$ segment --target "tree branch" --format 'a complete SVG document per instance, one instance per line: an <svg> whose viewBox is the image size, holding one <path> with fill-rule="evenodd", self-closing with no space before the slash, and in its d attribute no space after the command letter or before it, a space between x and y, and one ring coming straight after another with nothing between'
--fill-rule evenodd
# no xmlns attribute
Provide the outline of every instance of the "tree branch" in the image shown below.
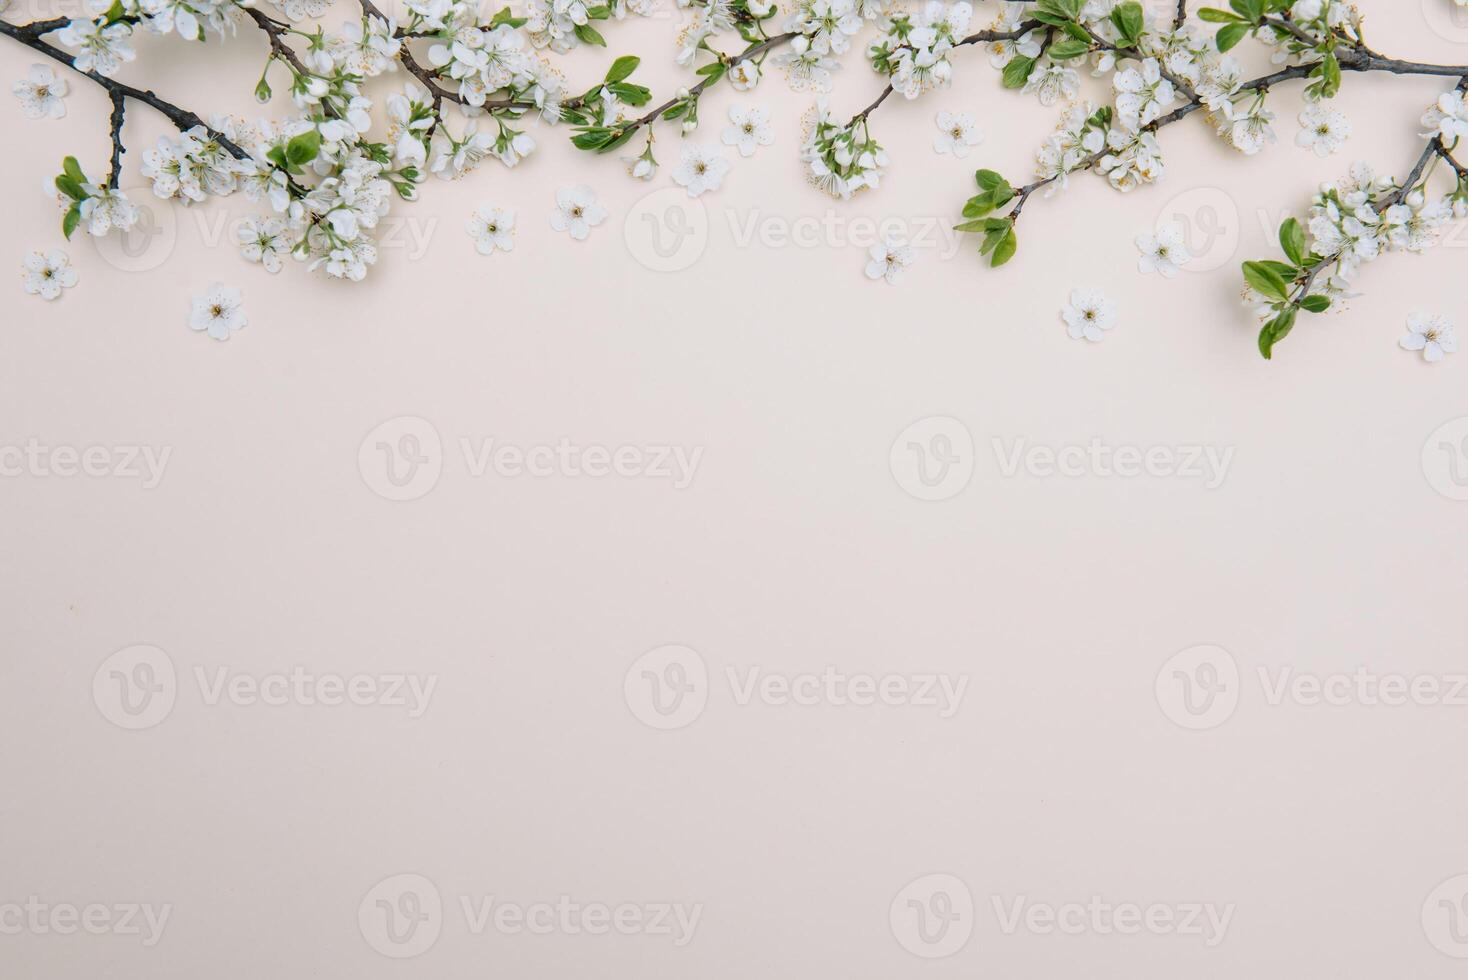
<svg viewBox="0 0 1468 980"><path fill-rule="evenodd" d="M10 37L86 77L103 88L115 102L123 96L148 105L166 117L181 133L195 127L203 127L214 140L233 156L241 160L251 159L250 154L208 124L195 113L163 99L150 90L139 89L93 72L82 72L73 65L73 56L40 39L40 35L66 25L48 21L19 26L0 20L0 33Z"/></svg>
<svg viewBox="0 0 1468 980"><path fill-rule="evenodd" d="M112 108L110 118L110 132L112 148L107 186L115 190L119 185L121 170L121 160L124 149L121 133L125 116L125 97L119 92L113 89L109 94Z"/></svg>

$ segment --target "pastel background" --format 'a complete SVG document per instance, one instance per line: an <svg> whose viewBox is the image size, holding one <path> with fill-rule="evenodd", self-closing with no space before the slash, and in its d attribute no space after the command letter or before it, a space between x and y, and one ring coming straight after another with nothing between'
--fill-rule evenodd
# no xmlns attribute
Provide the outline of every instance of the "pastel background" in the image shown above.
<svg viewBox="0 0 1468 980"><path fill-rule="evenodd" d="M1260 674L1454 676L1463 671L1464 495L1450 467L1468 415L1467 354L1430 366L1396 346L1410 311L1449 313L1464 330L1465 231L1431 254L1378 260L1344 313L1306 319L1265 363L1238 297L1238 262L1273 255L1278 220L1358 158L1400 175L1420 153L1418 116L1445 86L1440 80L1348 76L1341 100L1355 133L1328 161L1292 146L1298 87L1278 93L1280 146L1243 159L1194 119L1165 130L1166 181L1124 196L1091 177L1025 209L1016 260L996 272L946 231L982 165L1022 179L1057 113L1001 87L982 50L957 54L954 87L912 103L891 99L871 120L893 163L880 191L833 203L803 183L796 156L809 99L769 76L754 93L714 92L697 140L716 141L729 104L769 106L778 138L695 203L667 179L678 136L660 131L664 177L646 186L541 126L537 153L513 172L492 164L394 209L379 264L360 285L246 264L229 229L253 211L241 197L190 210L151 207L152 233L126 251L66 243L81 282L53 304L8 289L0 338L0 446L168 448L162 479L21 474L0 479L0 903L171 905L163 936L0 933L0 975L39 978L790 978L1462 976L1455 934L1468 865L1468 793L1459 762L1468 705L1271 704ZM99 171L107 153L104 94L75 80L64 121L31 122L5 97L7 209L0 257L60 245L56 210L39 190L69 152ZM195 105L250 114L265 38L247 31L221 50L147 37L124 76ZM474 931L462 901L530 904L700 906L694 937ZM671 446L700 454L689 486L659 477L475 474L461 447ZM832 667L848 676L940 675L967 685L951 717L923 705L738 703L751 669L789 678ZM434 677L427 707L209 702L197 676L261 678L299 668L313 675ZM1224 937L1004 929L1015 900L1057 907L1098 897L1110 904L1233 907ZM1004 474L1012 448L1086 446L1198 447L1232 455L1217 487L1197 477ZM1468 63L1468 34L1437 0L1361 2L1376 49L1421 60ZM578 51L565 68L577 87L629 52L657 94L676 86L673 11L660 19L611 25L609 52ZM138 731L119 726L107 658L139 644L166 653L177 692L170 712ZM1133 238L1169 215L1185 219L1202 267L1171 281L1138 274ZM250 326L222 344L186 328L189 299L216 280L242 289ZM399 913L438 895L437 938L410 957L383 956L377 897ZM1193 731L1171 688L1170 657L1208 644L1179 668L1227 686L1237 704ZM1101 345L1069 340L1057 311L1081 285L1106 289L1121 321ZM887 219L919 243L917 262L896 287L862 276L872 227ZM589 184L612 215L582 243L549 228L556 187ZM641 692L675 660L703 709L664 731ZM416 500L385 500L385 452L416 442L438 479ZM463 223L481 200L519 211L515 250L479 257ZM936 110L973 111L987 138L962 162L931 150ZM832 105L854 113L880 86L856 53L844 58ZM127 187L164 120L138 106L127 115ZM946 460L958 473L938 492L904 466ZM4 40L0 76L13 81L37 58ZM946 909L952 951L929 942Z"/></svg>

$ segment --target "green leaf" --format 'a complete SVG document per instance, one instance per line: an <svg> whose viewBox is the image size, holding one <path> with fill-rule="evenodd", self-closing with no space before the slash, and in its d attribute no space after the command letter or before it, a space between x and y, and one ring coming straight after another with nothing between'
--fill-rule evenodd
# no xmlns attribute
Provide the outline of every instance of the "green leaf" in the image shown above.
<svg viewBox="0 0 1468 980"><path fill-rule="evenodd" d="M1125 47L1135 47L1142 35L1144 24L1144 14L1142 6L1134 1L1124 3L1112 10L1111 19L1118 31Z"/></svg>
<svg viewBox="0 0 1468 980"><path fill-rule="evenodd" d="M1026 83L1035 65L1035 59L1020 55L1016 55L1003 69L1003 85L1007 88L1022 88Z"/></svg>
<svg viewBox="0 0 1468 980"><path fill-rule="evenodd" d="M1252 288L1266 298L1280 302L1286 302L1288 285L1282 276L1272 268L1262 262L1244 262L1243 273L1246 280Z"/></svg>
<svg viewBox="0 0 1468 980"><path fill-rule="evenodd" d="M986 169L979 169L975 174L976 183L982 190L991 191L1002 186L1008 186L1008 182L1002 175L995 171Z"/></svg>
<svg viewBox="0 0 1468 980"><path fill-rule="evenodd" d="M75 181L80 184L89 182L81 169L77 160L74 156L66 156L63 161L63 172Z"/></svg>
<svg viewBox="0 0 1468 980"><path fill-rule="evenodd" d="M1217 23L1232 23L1238 20L1235 14L1215 8L1200 8L1197 13L1200 19L1206 22Z"/></svg>
<svg viewBox="0 0 1468 980"><path fill-rule="evenodd" d="M1284 252L1297 267L1303 264L1305 255L1306 243L1306 238L1304 230L1300 222L1292 216L1282 224L1279 230L1279 241Z"/></svg>
<svg viewBox="0 0 1468 980"><path fill-rule="evenodd" d="M602 35L588 24L582 25L575 25L574 30L576 37L584 43L604 47L606 46L606 42Z"/></svg>
<svg viewBox="0 0 1468 980"><path fill-rule="evenodd" d="M287 144L285 150L285 156L288 163L294 167L299 167L315 159L320 150L322 139L319 131L313 129L293 137Z"/></svg>
<svg viewBox="0 0 1468 980"><path fill-rule="evenodd" d="M1332 51L1326 55L1321 64L1320 69L1324 83L1322 93L1324 98L1333 98L1340 90L1342 78L1340 64L1336 54Z"/></svg>
<svg viewBox="0 0 1468 980"><path fill-rule="evenodd" d="M1313 295L1305 297L1299 305L1308 312L1316 314L1321 313L1330 308L1332 302L1330 298L1322 295Z"/></svg>
<svg viewBox="0 0 1468 980"><path fill-rule="evenodd" d="M996 268L1005 264L1013 258L1017 251L1017 236L1011 226L996 246L991 257L991 267Z"/></svg>
<svg viewBox="0 0 1468 980"><path fill-rule="evenodd" d="M640 58L636 56L623 56L616 59L611 66L605 76L605 82L609 84L622 81L631 75L640 63Z"/></svg>
<svg viewBox="0 0 1468 980"><path fill-rule="evenodd" d="M494 16L489 26L492 28L505 24L515 28L521 27L528 22L528 18L518 17L514 16L513 12L511 7L507 6L497 12Z"/></svg>
<svg viewBox="0 0 1468 980"><path fill-rule="evenodd" d="M80 221L80 213L79 206L74 205L65 212L62 222L62 228L64 235L67 239L71 238Z"/></svg>
<svg viewBox="0 0 1468 980"><path fill-rule="evenodd" d="M67 174L60 174L55 179L55 186L63 193L75 201L81 201L88 196L79 183Z"/></svg>
<svg viewBox="0 0 1468 980"><path fill-rule="evenodd" d="M622 82L617 82L606 87L623 103L634 106L642 106L651 100L651 91L645 87Z"/></svg>
<svg viewBox="0 0 1468 980"><path fill-rule="evenodd" d="M1051 58L1058 61L1069 60L1083 56L1090 52L1091 47L1089 43L1070 38L1052 44L1047 51Z"/></svg>
<svg viewBox="0 0 1468 980"><path fill-rule="evenodd" d="M1247 34L1249 30L1249 25L1242 23L1234 23L1221 28L1215 36L1216 45L1220 52L1227 52L1238 44Z"/></svg>
<svg viewBox="0 0 1468 980"><path fill-rule="evenodd" d="M1290 308L1282 312L1262 327L1258 339L1258 345L1261 355L1266 359L1272 359L1272 349L1275 344L1286 337L1293 328L1296 316L1295 308Z"/></svg>

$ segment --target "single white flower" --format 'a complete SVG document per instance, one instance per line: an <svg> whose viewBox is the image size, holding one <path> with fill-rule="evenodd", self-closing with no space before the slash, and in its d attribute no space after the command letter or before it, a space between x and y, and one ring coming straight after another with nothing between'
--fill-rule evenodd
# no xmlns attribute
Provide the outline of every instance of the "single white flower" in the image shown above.
<svg viewBox="0 0 1468 980"><path fill-rule="evenodd" d="M1115 306L1102 292L1093 289L1077 288L1072 291L1069 304L1062 308L1061 315L1066 324L1070 338L1098 342L1104 339L1105 332L1115 325L1116 317Z"/></svg>
<svg viewBox="0 0 1468 980"><path fill-rule="evenodd" d="M53 300L60 296L63 288L74 286L78 280L78 272L69 266L69 259L64 251L56 249L45 253L33 251L25 259L23 267L23 289L28 294L37 295L46 300Z"/></svg>
<svg viewBox="0 0 1468 980"><path fill-rule="evenodd" d="M934 138L933 147L938 154L951 154L960 159L966 157L970 146L976 146L983 140L972 114L941 111L936 114L936 124L941 134Z"/></svg>
<svg viewBox="0 0 1468 980"><path fill-rule="evenodd" d="M491 255L496 249L510 251L514 248L515 212L509 209L502 209L487 203L481 203L467 221L467 232L475 239L477 251L482 255Z"/></svg>
<svg viewBox="0 0 1468 980"><path fill-rule="evenodd" d="M868 278L874 280L883 279L889 284L895 284L900 274L912 264L915 256L913 248L895 236L888 236L883 242L872 246L869 250L869 260L865 268L865 273Z"/></svg>
<svg viewBox="0 0 1468 980"><path fill-rule="evenodd" d="M267 271L273 274L281 270L284 256L290 253L292 244L288 236L286 222L276 217L267 217L262 220L254 218L247 219L235 232L244 256L248 261L261 263Z"/></svg>
<svg viewBox="0 0 1468 980"><path fill-rule="evenodd" d="M1468 104L1462 91L1454 89L1443 94L1421 119L1426 130L1423 135L1429 138L1436 136L1441 137L1444 143L1450 146L1463 137L1468 135Z"/></svg>
<svg viewBox="0 0 1468 980"><path fill-rule="evenodd" d="M584 184L558 189L556 196L557 208L551 215L550 222L553 230L567 231L575 241L588 238L590 228L600 224L607 216L607 210L597 203L595 193Z"/></svg>
<svg viewBox="0 0 1468 980"><path fill-rule="evenodd" d="M1174 278L1181 267L1191 260L1181 225L1174 221L1159 226L1154 235L1138 235L1135 241L1141 255L1138 265L1141 273L1159 272L1164 278Z"/></svg>
<svg viewBox="0 0 1468 980"><path fill-rule="evenodd" d="M758 146L767 146L773 144L775 136L773 128L769 124L769 113L762 107L743 108L732 105L729 109L730 126L726 127L722 135L722 141L725 145L737 147L741 156L747 157L752 156Z"/></svg>
<svg viewBox="0 0 1468 980"><path fill-rule="evenodd" d="M68 84L66 80L57 76L49 65L33 64L29 70L27 78L13 84L12 91L21 101L24 113L28 118L35 119L46 117L57 119L64 117L66 113L64 98L68 92Z"/></svg>
<svg viewBox="0 0 1468 980"><path fill-rule="evenodd" d="M1444 354L1458 352L1458 341L1453 323L1444 315L1428 315L1415 311L1408 318L1406 335L1398 342L1402 348L1411 351L1422 351L1424 360L1431 363L1441 360Z"/></svg>
<svg viewBox="0 0 1468 980"><path fill-rule="evenodd" d="M761 77L761 71L758 64L748 59L743 59L730 68L727 75L733 88L737 91L749 91L756 87Z"/></svg>
<svg viewBox="0 0 1468 980"><path fill-rule="evenodd" d="M217 282L212 284L204 294L193 299L188 322L189 327L196 331L205 331L215 340L228 340L232 332L248 325L243 309L240 291Z"/></svg>
<svg viewBox="0 0 1468 980"><path fill-rule="evenodd" d="M1323 104L1318 103L1309 106L1300 114L1299 119L1302 128L1296 136L1297 146L1313 150L1317 156L1326 157L1338 151L1351 132L1350 124L1344 114Z"/></svg>
<svg viewBox="0 0 1468 980"><path fill-rule="evenodd" d="M672 173L674 181L686 188L690 197L697 197L707 191L717 190L730 168L728 160L720 154L714 146L685 145L680 164Z"/></svg>

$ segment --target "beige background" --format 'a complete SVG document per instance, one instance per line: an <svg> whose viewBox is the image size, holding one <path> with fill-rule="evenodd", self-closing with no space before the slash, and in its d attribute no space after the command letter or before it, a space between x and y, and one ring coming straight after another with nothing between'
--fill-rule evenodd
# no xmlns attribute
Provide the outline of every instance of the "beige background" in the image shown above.
<svg viewBox="0 0 1468 980"><path fill-rule="evenodd" d="M1348 312L1303 323L1267 364L1254 351L1252 322L1237 302L1237 261L1274 254L1272 226L1357 156L1402 173L1418 153L1417 118L1441 82L1350 77L1342 102L1356 130L1344 153L1326 162L1292 146L1298 92L1280 93L1281 145L1253 160L1227 152L1197 119L1166 131L1167 181L1124 197L1091 178L1025 211L1017 260L999 273L980 266L974 241L928 247L898 287L866 281L859 219L904 219L913 233L949 225L979 164L1022 178L1055 113L999 87L982 51L959 53L954 88L872 117L894 161L881 191L832 205L800 181L798 119L809 103L774 76L748 96L722 89L705 101L703 139L715 140L732 101L770 106L778 142L734 167L722 190L669 217L679 195L627 180L616 160L587 158L541 127L539 152L513 173L494 165L397 210L402 233L363 285L323 281L292 264L276 278L243 261L219 229L250 212L241 198L192 212L153 209L159 231L125 261L79 238L67 246L82 280L54 305L9 290L0 338L0 445L172 447L163 481L29 475L1 479L0 902L172 904L172 919L156 947L127 935L0 935L0 974L41 978L482 977L1452 977L1463 969L1424 932L1423 906L1440 882L1468 871L1468 796L1458 759L1468 706L1269 705L1256 672L1461 673L1467 505L1437 493L1421 462L1430 433L1468 411L1461 353L1432 368L1395 346L1410 310L1451 313L1468 330L1462 280L1468 235L1424 258L1391 256L1368 268ZM105 99L79 84L63 122L30 123L7 97L5 256L58 245L56 213L36 190L71 151L92 171L106 163ZM459 896L527 904L566 896L583 903L702 903L695 939L679 949L666 936L471 934ZM952 718L925 707L737 704L724 671L819 672L829 664L847 673L965 675L969 687ZM439 686L422 718L393 707L206 704L194 669L261 676L299 666L317 674L433 674ZM470 475L458 439L534 445L672 445L703 450L690 488L653 478ZM1096 436L1110 446L1232 446L1227 479L1003 476L990 441L1082 446ZM1234 905L1227 936L1005 934L992 901L1081 902ZM225 56L153 39L128 76L200 105L245 111L264 46L247 34ZM373 427L402 415L428 419L443 440L442 473L431 493L407 503L383 500L357 462ZM628 707L623 680L639 656L670 643L688 646L707 664L706 707L687 727L657 732ZM165 650L178 672L177 704L159 725L129 732L110 722L92 680L110 654L139 643ZM438 942L411 960L378 955L357 920L375 884L403 872L430 879L445 905ZM973 438L971 482L942 503L913 499L888 461L899 432L932 415L958 419ZM1175 725L1153 685L1170 656L1203 643L1226 648L1240 671L1232 717L1202 732ZM933 872L957 877L972 894L971 938L949 958L924 960L888 911L906 884ZM1468 32L1412 3L1367 2L1373 45L1393 54L1468 63ZM1190 219L1212 270L1166 281L1138 275L1132 238L1172 208ZM186 329L188 298L216 279L242 287L251 325L224 345ZM1056 313L1073 285L1102 285L1120 305L1121 323L1100 346L1070 341ZM677 83L667 19L609 27L613 53L640 53L659 93ZM583 244L548 228L555 187L590 184L612 214ZM462 221L483 199L519 210L516 250L478 257ZM966 162L933 155L934 112L975 111L988 139ZM653 272L646 216L705 229L677 274ZM738 241L749 220L775 230L802 218L826 226L816 247ZM878 81L849 55L832 102L843 113L867 103ZM129 174L162 121L140 108L128 114ZM581 52L567 66L576 86L597 75L607 55ZM35 59L5 41L0 74L12 81ZM675 134L658 143L666 172L676 160Z"/></svg>

